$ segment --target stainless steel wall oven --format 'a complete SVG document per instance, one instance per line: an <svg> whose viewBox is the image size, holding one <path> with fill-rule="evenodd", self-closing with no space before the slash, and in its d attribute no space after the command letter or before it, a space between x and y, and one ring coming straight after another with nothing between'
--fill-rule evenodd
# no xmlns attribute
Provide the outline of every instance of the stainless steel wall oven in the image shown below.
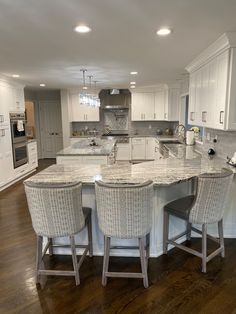
<svg viewBox="0 0 236 314"><path fill-rule="evenodd" d="M10 113L10 117L11 131L12 144L13 158L14 168L16 168L27 163L28 161L27 144L27 140L25 128L25 114L23 113Z"/></svg>

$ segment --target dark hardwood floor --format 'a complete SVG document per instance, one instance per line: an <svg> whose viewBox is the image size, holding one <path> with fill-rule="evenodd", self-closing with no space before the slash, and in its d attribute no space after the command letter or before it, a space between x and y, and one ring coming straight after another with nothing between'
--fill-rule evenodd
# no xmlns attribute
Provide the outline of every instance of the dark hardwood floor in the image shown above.
<svg viewBox="0 0 236 314"><path fill-rule="evenodd" d="M73 277L49 277L44 290L36 287L34 279L36 239L31 223L22 182L20 182L0 193L0 210L1 216L0 228L1 234L0 257L0 313L87 313L225 313L236 313L236 239L226 239L226 258L215 257L208 265L208 273L203 275L200 271L200 259L177 249L172 250L168 255L149 260L149 275L150 285L149 289L144 289L140 279L110 279L106 288L101 287L102 257L87 258L81 268L81 285L76 287ZM140 267L138 258L111 258L111 268L135 271ZM54 256L50 258L47 255L46 260L47 265L68 269L72 267L71 257L67 256ZM40 170L49 165L53 161L42 161L40 165ZM200 240L193 240L191 245L200 248ZM214 244L209 245L213 249Z"/></svg>

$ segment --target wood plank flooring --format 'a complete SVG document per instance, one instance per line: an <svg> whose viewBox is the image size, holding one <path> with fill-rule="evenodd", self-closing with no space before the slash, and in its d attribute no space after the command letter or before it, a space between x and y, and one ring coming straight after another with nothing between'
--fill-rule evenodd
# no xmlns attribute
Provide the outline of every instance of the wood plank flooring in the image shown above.
<svg viewBox="0 0 236 314"><path fill-rule="evenodd" d="M81 268L81 285L76 288L74 278L48 277L44 291L36 287L34 278L36 243L36 238L32 227L22 183L20 182L0 193L0 230L1 234L0 253L0 314L15 313L95 313L205 313L236 313L236 239L226 239L226 258L217 257L208 264L208 274L200 273L201 264L199 259L177 249L172 250L168 256L163 256L149 261L149 276L150 286L147 290L143 288L142 280L136 279L109 279L107 287L103 288L101 284L102 262L102 257L87 258ZM140 269L139 258L110 258L111 270L136 271ZM68 269L72 268L71 258L67 256L46 257L46 265ZM43 160L40 164L40 170L52 162ZM193 240L191 246L200 248L200 240ZM214 244L210 244L213 249Z"/></svg>

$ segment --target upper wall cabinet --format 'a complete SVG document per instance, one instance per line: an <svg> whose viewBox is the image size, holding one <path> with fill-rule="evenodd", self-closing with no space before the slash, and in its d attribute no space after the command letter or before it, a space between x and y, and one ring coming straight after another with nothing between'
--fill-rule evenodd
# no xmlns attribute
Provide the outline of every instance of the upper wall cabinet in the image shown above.
<svg viewBox="0 0 236 314"><path fill-rule="evenodd" d="M179 102L179 89L175 88L169 88L165 87L159 90L147 92L141 91L143 92L136 92L132 93L131 100L131 120L134 121L178 121L179 117L178 118Z"/></svg>
<svg viewBox="0 0 236 314"><path fill-rule="evenodd" d="M189 65L186 69L190 72L189 101L189 113L188 120L189 124L217 129L228 130L236 130L236 91L235 87L236 81L236 34L230 33L222 36Z"/></svg>
<svg viewBox="0 0 236 314"><path fill-rule="evenodd" d="M24 112L25 110L24 90L23 86L15 86L10 84L10 83L3 81L2 82L0 78L0 103L1 101L0 110L0 115L4 114L5 116L5 121L9 120L9 112ZM2 117L1 120L3 119Z"/></svg>
<svg viewBox="0 0 236 314"><path fill-rule="evenodd" d="M71 121L74 122L96 122L100 121L99 108L97 107L92 107L84 105L80 105L79 100L79 94L72 94L70 95L71 105Z"/></svg>

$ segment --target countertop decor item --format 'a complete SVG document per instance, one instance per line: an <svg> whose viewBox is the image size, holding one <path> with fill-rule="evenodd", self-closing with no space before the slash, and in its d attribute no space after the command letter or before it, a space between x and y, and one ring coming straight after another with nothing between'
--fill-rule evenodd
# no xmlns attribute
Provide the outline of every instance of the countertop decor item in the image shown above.
<svg viewBox="0 0 236 314"><path fill-rule="evenodd" d="M195 134L193 130L188 130L186 133L186 145L191 145L191 146L195 144Z"/></svg>
<svg viewBox="0 0 236 314"><path fill-rule="evenodd" d="M227 163L232 166L236 167L236 152L235 152L233 157L231 158L230 159L227 155Z"/></svg>
<svg viewBox="0 0 236 314"><path fill-rule="evenodd" d="M163 134L163 130L161 129L157 129L156 132L157 135L162 135Z"/></svg>

